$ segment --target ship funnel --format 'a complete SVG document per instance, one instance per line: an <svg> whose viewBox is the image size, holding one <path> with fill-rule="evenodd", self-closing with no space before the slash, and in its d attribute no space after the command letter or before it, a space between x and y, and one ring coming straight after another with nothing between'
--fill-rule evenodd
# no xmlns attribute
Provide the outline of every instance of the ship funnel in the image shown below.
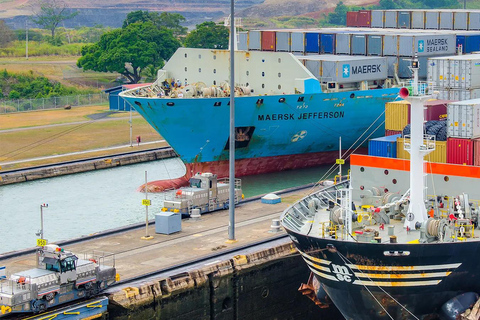
<svg viewBox="0 0 480 320"><path fill-rule="evenodd" d="M406 99L410 94L409 89L408 89L404 87L402 87L399 92L400 97L404 99Z"/></svg>

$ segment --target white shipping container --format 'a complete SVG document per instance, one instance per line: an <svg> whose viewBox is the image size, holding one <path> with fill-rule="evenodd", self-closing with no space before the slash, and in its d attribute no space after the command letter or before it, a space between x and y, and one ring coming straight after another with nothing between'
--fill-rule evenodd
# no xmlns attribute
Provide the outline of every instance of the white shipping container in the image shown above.
<svg viewBox="0 0 480 320"><path fill-rule="evenodd" d="M480 137L480 99L469 100L449 103L447 107L447 136L451 137L471 139Z"/></svg>
<svg viewBox="0 0 480 320"><path fill-rule="evenodd" d="M480 54L469 54L465 55L446 57L429 58L427 79L435 84L435 86L443 88L460 89L473 89L480 88Z"/></svg>

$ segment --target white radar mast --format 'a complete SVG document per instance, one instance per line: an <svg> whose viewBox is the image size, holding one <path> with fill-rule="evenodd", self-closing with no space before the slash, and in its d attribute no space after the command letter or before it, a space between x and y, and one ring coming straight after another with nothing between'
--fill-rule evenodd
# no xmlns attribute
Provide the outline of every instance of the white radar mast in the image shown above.
<svg viewBox="0 0 480 320"><path fill-rule="evenodd" d="M238 47L239 39L238 30L237 28L242 26L242 21L240 17L235 17L234 22L235 37L234 46L234 51L238 51ZM231 21L231 15L230 15L224 19L224 26L226 27L230 27ZM229 35L229 50L231 49L230 46L231 41L230 38L232 36L231 32Z"/></svg>

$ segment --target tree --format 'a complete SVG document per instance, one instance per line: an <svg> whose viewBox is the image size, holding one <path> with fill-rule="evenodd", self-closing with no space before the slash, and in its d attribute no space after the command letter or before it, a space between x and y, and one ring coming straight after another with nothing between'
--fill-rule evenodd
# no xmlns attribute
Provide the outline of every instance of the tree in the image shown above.
<svg viewBox="0 0 480 320"><path fill-rule="evenodd" d="M157 28L150 20L146 22L138 22L127 25L125 28L118 29L105 33L100 39L100 41L92 45L88 45L82 48L82 57L78 60L77 65L85 70L91 70L103 72L117 72L129 79L131 83L137 83L141 78L141 73L143 69L150 65L157 69L162 67L165 60L169 59L176 50L180 46L180 42L174 37L171 31L164 27Z"/></svg>
<svg viewBox="0 0 480 320"><path fill-rule="evenodd" d="M51 31L52 39L53 41L55 38L55 31L58 26L61 22L72 18L76 16L79 12L69 12L69 9L66 3L61 0L38 0L39 10L34 13L35 18L32 19L33 22Z"/></svg>
<svg viewBox="0 0 480 320"><path fill-rule="evenodd" d="M400 6L393 0L380 0L379 4L380 8L389 10L390 9L398 9Z"/></svg>
<svg viewBox="0 0 480 320"><path fill-rule="evenodd" d="M341 1L336 5L334 12L330 13L328 16L328 22L332 24L339 25L346 25L346 16L348 9L346 5Z"/></svg>
<svg viewBox="0 0 480 320"><path fill-rule="evenodd" d="M187 36L185 40L185 47L198 48L223 49L228 49L228 45L229 33L228 28L222 25L216 24L210 21L211 22L204 22L201 24L197 25L195 30L191 31Z"/></svg>
<svg viewBox="0 0 480 320"><path fill-rule="evenodd" d="M0 20L0 47L4 47L10 42L14 40L14 33L6 24L3 20Z"/></svg>
<svg viewBox="0 0 480 320"><path fill-rule="evenodd" d="M189 30L185 27L181 26L181 23L185 21L185 19L181 14L177 13L170 13L164 12L160 13L156 12L152 12L137 10L139 11L133 11L127 14L127 16L123 24L122 28L124 28L130 24L137 22L144 22L151 21L155 26L160 27L165 27L171 30L175 36L184 35Z"/></svg>

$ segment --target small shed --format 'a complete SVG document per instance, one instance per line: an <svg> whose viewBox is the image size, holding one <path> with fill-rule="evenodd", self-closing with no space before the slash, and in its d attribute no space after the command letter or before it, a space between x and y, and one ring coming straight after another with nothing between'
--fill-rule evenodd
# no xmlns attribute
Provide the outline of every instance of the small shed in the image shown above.
<svg viewBox="0 0 480 320"><path fill-rule="evenodd" d="M130 111L130 105L123 99L118 95L123 91L136 88L142 86L151 85L148 83L142 83L138 84L126 84L119 86L113 87L105 90L103 91L109 95L109 110L124 111Z"/></svg>

